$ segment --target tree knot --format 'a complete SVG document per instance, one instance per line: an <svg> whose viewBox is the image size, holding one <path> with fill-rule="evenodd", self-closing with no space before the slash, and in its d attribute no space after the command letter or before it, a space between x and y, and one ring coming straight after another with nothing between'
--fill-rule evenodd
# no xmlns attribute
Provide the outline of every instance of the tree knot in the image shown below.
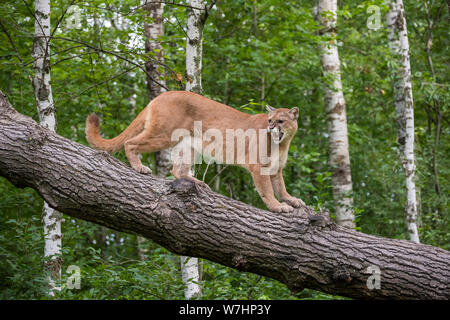
<svg viewBox="0 0 450 320"><path fill-rule="evenodd" d="M234 267L239 270L244 270L246 269L247 261L242 254L238 254L233 256L232 261Z"/></svg>
<svg viewBox="0 0 450 320"><path fill-rule="evenodd" d="M316 226L321 226L325 225L325 220L324 216L320 215L312 215L308 217L308 219L310 224Z"/></svg>
<svg viewBox="0 0 450 320"><path fill-rule="evenodd" d="M47 132L44 130L33 130L29 136L28 137L28 144L29 142L31 148L40 148L44 145L46 140L47 140Z"/></svg>
<svg viewBox="0 0 450 320"><path fill-rule="evenodd" d="M336 281L346 283L350 283L352 280L351 273L343 266L339 266L334 270L333 275L333 279Z"/></svg>
<svg viewBox="0 0 450 320"><path fill-rule="evenodd" d="M191 194L197 193L196 184L195 182L189 179L185 178L179 178L181 179L177 179L170 183L171 188L177 193L182 196L187 196Z"/></svg>

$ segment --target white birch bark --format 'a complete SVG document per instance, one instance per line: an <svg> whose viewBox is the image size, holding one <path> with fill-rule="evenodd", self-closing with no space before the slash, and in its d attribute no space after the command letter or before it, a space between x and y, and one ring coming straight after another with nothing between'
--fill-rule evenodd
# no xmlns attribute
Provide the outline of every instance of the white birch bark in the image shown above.
<svg viewBox="0 0 450 320"><path fill-rule="evenodd" d="M199 265L198 258L184 256L180 256L181 267L182 279L183 283L185 284L184 295L186 299L191 299L200 297L202 293L201 290L200 282Z"/></svg>
<svg viewBox="0 0 450 320"><path fill-rule="evenodd" d="M202 38L205 15L205 11L189 8L188 7L187 12L188 17L187 22L186 62L186 90L195 92L201 94L202 90L201 80L202 62ZM200 0L190 0L188 5L198 8L205 8L207 2Z"/></svg>
<svg viewBox="0 0 450 320"><path fill-rule="evenodd" d="M390 9L387 16L387 21L389 45L390 50L399 58L400 62L399 70L394 73L399 75L394 84L395 104L395 109L398 126L398 134L397 139L399 146L399 156L405 174L407 194L407 202L405 208L405 219L407 230L410 240L419 243L419 238L417 224L417 211L416 190L414 178L415 174L414 133L414 113L410 63L409 52L409 44L404 9L402 0L393 0L388 2Z"/></svg>
<svg viewBox="0 0 450 320"><path fill-rule="evenodd" d="M154 53L153 58L163 63L164 61L162 47L160 43L160 39L164 34L163 14L164 10L164 3L152 3L152 0L142 0L146 12L144 24L145 40L145 46L146 52L150 52ZM158 70L162 69L157 62L150 60L145 64L146 70L150 76L165 86L165 81ZM147 84L149 99L152 100L166 90L161 86L153 81L149 78L147 78ZM147 19L151 19L148 22Z"/></svg>
<svg viewBox="0 0 450 320"><path fill-rule="evenodd" d="M192 91L201 94L202 92L201 78L202 66L202 36L205 16L205 12L201 10L191 8L187 8L187 23L186 56L186 91ZM198 258L181 256L181 265L182 279L185 285L185 298L190 299L201 296L201 290ZM205 1L199 0L190 0L188 4L192 7L201 8L205 8L206 4Z"/></svg>
<svg viewBox="0 0 450 320"><path fill-rule="evenodd" d="M34 76L32 80L39 117L41 125L55 132L56 124L56 120L50 81L50 58L49 53L50 19L50 0L35 0L35 32L32 56L34 60ZM44 256L50 259L44 267L52 272L48 280L50 289L49 294L54 296L55 292L62 290L55 281L61 279L61 223L62 215L58 212L49 207L47 203L44 203L43 212L44 236L45 234Z"/></svg>
<svg viewBox="0 0 450 320"><path fill-rule="evenodd" d="M326 83L325 88L325 106L328 120L329 132L330 157L329 162L332 170L333 198L334 196L336 219L338 224L351 228L355 228L354 217L350 163L346 111L344 96L342 90L340 63L336 41L334 38L329 42L321 44L321 62ZM337 0L319 0L318 9L318 19L323 28L324 33L333 38L335 37L337 18Z"/></svg>

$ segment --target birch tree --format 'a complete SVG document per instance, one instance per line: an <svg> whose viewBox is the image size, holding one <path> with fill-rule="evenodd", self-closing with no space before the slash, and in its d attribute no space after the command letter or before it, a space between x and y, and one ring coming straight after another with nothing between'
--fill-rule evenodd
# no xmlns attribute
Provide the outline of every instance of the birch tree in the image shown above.
<svg viewBox="0 0 450 320"><path fill-rule="evenodd" d="M318 13L317 17L322 27L322 33L332 39L328 42L322 43L320 47L321 53L321 61L325 82L324 94L325 96L325 107L328 120L330 157L329 161L332 171L333 196L334 198L337 223L343 226L351 228L355 228L353 207L352 186L346 113L345 99L342 90L340 63L336 42L337 6L337 0L320 0L318 4Z"/></svg>
<svg viewBox="0 0 450 320"><path fill-rule="evenodd" d="M50 81L50 56L49 52L50 30L50 0L36 0L34 13L35 17L35 28L33 49L32 56L34 60L33 66L34 70L34 76L32 80L39 118L41 125L52 131L56 130L56 121L55 112ZM62 290L54 281L61 278L61 214L53 209L45 201L42 214L43 218L45 240L44 251L44 257L48 259L45 263L45 268L50 271L49 281L50 295L54 295L56 291Z"/></svg>
<svg viewBox="0 0 450 320"><path fill-rule="evenodd" d="M164 34L163 14L164 10L164 2L157 2L153 3L149 0L143 0L146 13L144 22L145 42L145 48L147 53L152 53L154 58L146 63L145 67L147 71L147 89L150 101L157 97L160 94L166 91L162 85L165 85L164 77L161 76L161 67L158 62L164 63L163 52L160 39ZM156 174L160 176L165 177L170 174L172 165L170 157L171 153L170 149L155 152L156 168ZM153 79L157 79L159 83L151 80Z"/></svg>
<svg viewBox="0 0 450 320"><path fill-rule="evenodd" d="M164 62L162 46L161 47L160 39L164 34L163 13L165 4L162 2L153 2L150 0L142 0L143 2L145 12L144 19L145 45L145 49L147 53L152 53L154 58L154 59L148 61L145 65L148 74L147 81L147 89L149 97L149 100L153 100L157 96L165 91L165 88L151 80L150 78L157 79L159 83L165 85L165 80L160 74L160 67L157 61L162 63Z"/></svg>
<svg viewBox="0 0 450 320"><path fill-rule="evenodd" d="M187 9L187 25L186 58L186 90L201 94L202 92L201 76L202 68L202 39L203 29L206 17L206 13L204 10L194 9L195 8L206 8L206 2L202 0L190 0L188 4L192 7Z"/></svg>
<svg viewBox="0 0 450 320"><path fill-rule="evenodd" d="M414 113L410 63L409 52L409 45L405 15L404 8L402 0L394 0L388 2L390 8L387 16L387 20L389 47L391 51L400 61L399 68L393 72L397 77L394 84L395 106L396 119L398 124L397 139L399 147L399 156L405 175L406 180L407 200L405 208L405 219L407 230L410 240L419 243L419 238L417 224L417 212L416 189L414 178L415 174L414 133Z"/></svg>
<svg viewBox="0 0 450 320"><path fill-rule="evenodd" d="M202 37L204 24L207 17L206 1L200 0L189 0L189 8L187 8L186 53L186 91L191 91L200 94L202 93L201 75L202 69ZM186 286L185 291L185 298L188 299L201 295L201 287L199 283L200 279L198 258L181 256L182 279Z"/></svg>
<svg viewBox="0 0 450 320"><path fill-rule="evenodd" d="M142 3L144 11L144 24L145 46L145 51L153 57L153 59L149 59L145 64L145 69L147 73L147 91L150 102L160 94L166 91L164 87L165 83L164 77L161 76L160 71L161 68L158 62L164 63L162 47L160 43L160 39L164 34L163 13L165 4L162 2L154 2L150 0L142 0ZM155 152L155 169L157 176L166 177L170 174L171 168L171 153L170 149ZM145 239L138 236L137 239L138 249L138 253L141 260L144 260L144 251L143 246ZM151 79L155 79L159 82L157 83Z"/></svg>

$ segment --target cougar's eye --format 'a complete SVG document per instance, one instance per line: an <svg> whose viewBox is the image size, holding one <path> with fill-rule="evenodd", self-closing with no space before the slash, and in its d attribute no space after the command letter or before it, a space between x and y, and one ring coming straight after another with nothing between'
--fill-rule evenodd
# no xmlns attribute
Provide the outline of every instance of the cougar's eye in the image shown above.
<svg viewBox="0 0 450 320"><path fill-rule="evenodd" d="M278 123L282 124L284 121L282 120L278 120Z"/></svg>

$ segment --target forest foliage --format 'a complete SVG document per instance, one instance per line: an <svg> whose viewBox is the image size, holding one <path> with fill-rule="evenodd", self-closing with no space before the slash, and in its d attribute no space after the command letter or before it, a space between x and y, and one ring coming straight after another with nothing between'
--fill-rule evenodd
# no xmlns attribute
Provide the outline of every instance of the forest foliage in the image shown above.
<svg viewBox="0 0 450 320"><path fill-rule="evenodd" d="M328 131L323 98L323 80L318 45L323 40L314 16L314 1L232 0L218 2L208 16L203 35L203 95L248 113L263 113L265 102L275 107L300 107L299 130L291 145L289 158L284 173L288 191L319 211L326 208L333 214L333 199L331 191L331 169L328 164ZM148 103L144 63L157 53L145 53L143 33L143 13L139 0L52 1L51 80L57 119L57 134L86 145L84 133L86 115L94 111L102 116L104 137L113 137L123 130ZM352 177L357 229L365 233L399 239L407 239L404 222L405 182L397 151L393 85L397 60L389 51L385 18L388 9L383 0L361 1L339 1L337 33L344 94L346 100ZM410 48L415 115L416 186L418 191L420 242L450 250L449 205L448 200L450 175L449 44L449 8L444 0L405 2ZM178 257L148 240L144 245L145 259L139 259L137 236L118 232L64 215L63 230L63 290L57 297L75 299L183 299L183 290ZM43 271L43 231L41 217L43 201L34 190L16 188L4 178L0 178L0 299L47 299L46 276ZM33 73L31 52L34 32L33 1L3 0L0 4L0 88L18 111L38 120L31 78ZM293 296L284 285L273 280L231 269L203 260L203 299L328 299L338 298L306 289ZM160 40L164 53L164 64L161 69L170 90L182 90L185 86L185 41L186 1L165 5L164 20L165 35ZM249 174L240 168L203 165L195 166L195 175L216 188L220 193L264 209ZM82 289L69 289L64 284L70 274L65 272L70 265L80 266ZM144 155L143 160L153 168L154 155ZM430 35L430 20L433 26L431 51L426 50ZM115 156L126 162L125 155L121 152ZM433 72L428 63L432 58Z"/></svg>

